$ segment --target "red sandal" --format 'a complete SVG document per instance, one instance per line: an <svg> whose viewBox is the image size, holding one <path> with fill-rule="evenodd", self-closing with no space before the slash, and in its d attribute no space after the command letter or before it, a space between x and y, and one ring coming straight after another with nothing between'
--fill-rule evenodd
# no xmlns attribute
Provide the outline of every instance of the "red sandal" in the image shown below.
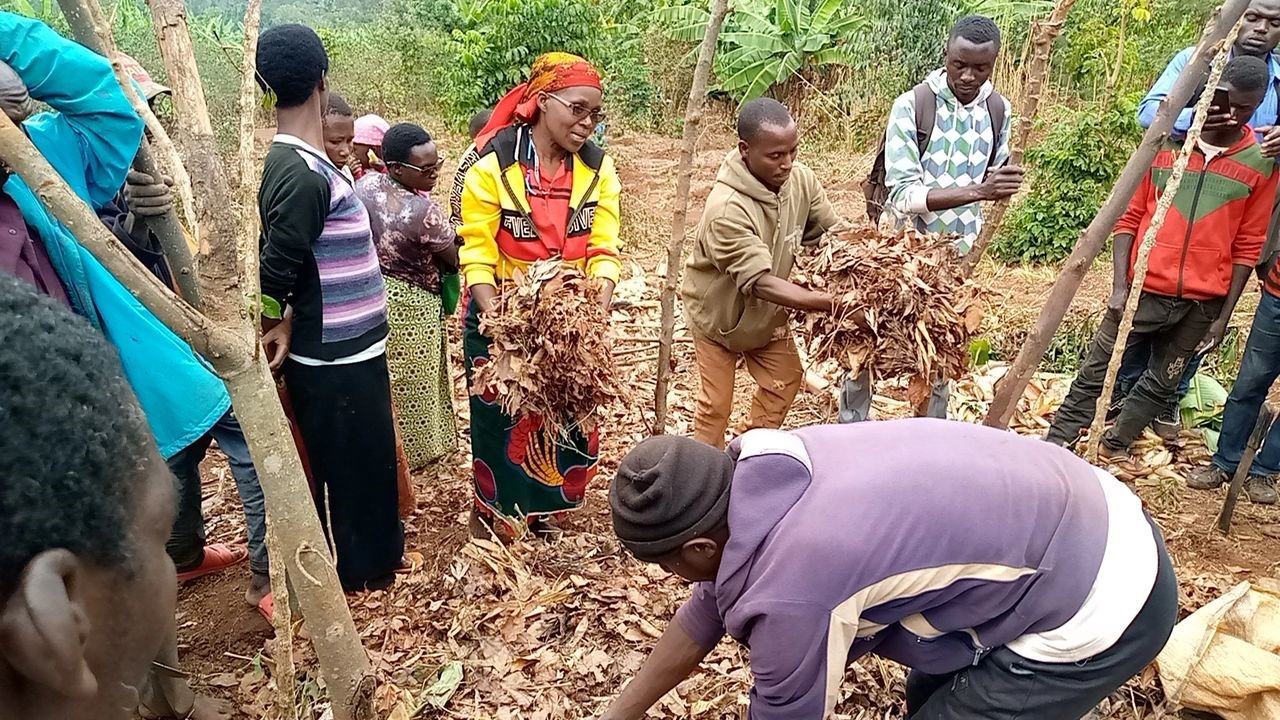
<svg viewBox="0 0 1280 720"><path fill-rule="evenodd" d="M262 598L257 607L258 612L269 625L274 625L274 603L273 594L269 593Z"/></svg>
<svg viewBox="0 0 1280 720"><path fill-rule="evenodd" d="M179 582L187 582L211 574L223 571L247 560L249 554L246 545L228 545L220 543L205 545L203 560L199 566L189 571L178 573L177 578Z"/></svg>

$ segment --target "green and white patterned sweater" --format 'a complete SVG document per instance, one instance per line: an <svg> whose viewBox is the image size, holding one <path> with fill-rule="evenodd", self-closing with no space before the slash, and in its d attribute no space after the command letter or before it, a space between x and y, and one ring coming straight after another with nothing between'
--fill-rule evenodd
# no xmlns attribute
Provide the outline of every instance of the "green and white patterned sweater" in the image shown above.
<svg viewBox="0 0 1280 720"><path fill-rule="evenodd" d="M1000 146L992 157L993 122L985 102L993 92L992 83L985 83L973 102L962 106L948 86L944 68L931 73L925 80L936 96L936 120L925 152L922 158L916 139L914 91L909 90L895 100L886 132L885 149L886 184L889 193L882 221L900 227L911 224L923 232L958 234L957 248L966 254L982 229L982 209L978 203L936 212L928 211L926 200L930 189L964 187L981 183L991 162L998 168L1010 157L1008 143L1011 114L1005 99L1006 108Z"/></svg>

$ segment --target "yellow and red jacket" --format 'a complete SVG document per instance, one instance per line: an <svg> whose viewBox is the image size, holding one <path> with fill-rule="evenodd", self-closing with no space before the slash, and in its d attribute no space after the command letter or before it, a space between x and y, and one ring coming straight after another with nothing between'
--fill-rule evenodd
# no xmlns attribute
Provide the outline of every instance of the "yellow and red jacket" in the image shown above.
<svg viewBox="0 0 1280 720"><path fill-rule="evenodd" d="M532 262L557 256L580 267L589 276L619 281L621 269L619 258L619 213L621 186L613 160L594 144L588 143L566 160L572 173L572 190L569 201L566 238L542 238L531 220L524 169L518 159L531 141L527 126L513 126L500 131L483 149L471 148L462 159L451 194L451 210L463 244L458 257L467 286L493 284L511 277L514 271L528 267Z"/></svg>

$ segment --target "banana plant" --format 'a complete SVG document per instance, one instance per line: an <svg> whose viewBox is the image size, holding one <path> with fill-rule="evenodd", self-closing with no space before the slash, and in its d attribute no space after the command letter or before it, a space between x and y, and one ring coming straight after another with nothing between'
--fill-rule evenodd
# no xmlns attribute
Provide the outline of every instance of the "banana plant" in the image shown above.
<svg viewBox="0 0 1280 720"><path fill-rule="evenodd" d="M855 0L742 0L734 8L720 38L715 67L720 89L746 101L760 96L806 69L829 65L850 65L854 63L853 40L868 25ZM698 42L705 32L710 15L705 8L694 5L679 5L656 10L655 19L665 27L669 36L679 41Z"/></svg>

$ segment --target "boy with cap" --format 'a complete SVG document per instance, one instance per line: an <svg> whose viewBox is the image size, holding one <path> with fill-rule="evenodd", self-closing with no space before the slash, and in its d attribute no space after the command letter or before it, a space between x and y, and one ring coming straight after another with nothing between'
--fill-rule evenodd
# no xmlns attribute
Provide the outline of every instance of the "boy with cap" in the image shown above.
<svg viewBox="0 0 1280 720"><path fill-rule="evenodd" d="M1039 720L1077 720L1156 657L1172 630L1178 607L1176 579L1160 533L1132 493L1111 476L1058 447L984 427L929 419L747 432L724 453L687 438L661 436L641 442L622 462L610 493L615 532L633 554L698 584L638 674L604 715L605 720L633 720L693 671L726 632L751 648L751 720L819 720L835 711L846 664L872 651L913 668L907 682L908 717L918 720L1027 717Z"/></svg>

